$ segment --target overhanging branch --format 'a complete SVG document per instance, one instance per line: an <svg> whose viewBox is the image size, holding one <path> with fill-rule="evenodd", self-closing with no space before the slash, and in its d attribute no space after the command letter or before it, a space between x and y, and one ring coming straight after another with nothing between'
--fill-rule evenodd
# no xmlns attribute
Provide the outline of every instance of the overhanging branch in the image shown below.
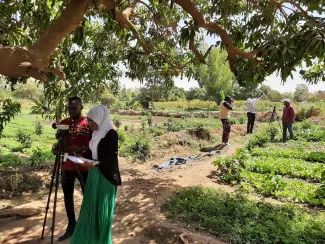
<svg viewBox="0 0 325 244"><path fill-rule="evenodd" d="M219 34L220 37L225 47L229 57L232 58L238 56L245 59L254 60L256 55L258 52L258 50L254 50L250 52L245 52L234 46L228 34L223 26L217 23L215 23L209 22L204 19L203 15L196 7L194 3L190 0L174 0L174 2L184 9L183 10L190 14L194 20L195 24L199 27L200 27L214 31Z"/></svg>
<svg viewBox="0 0 325 244"><path fill-rule="evenodd" d="M196 57L199 61L199 62L204 64L206 63L205 60L204 56L203 56L195 46L195 32L193 31L190 35L189 45L189 49L194 53Z"/></svg>

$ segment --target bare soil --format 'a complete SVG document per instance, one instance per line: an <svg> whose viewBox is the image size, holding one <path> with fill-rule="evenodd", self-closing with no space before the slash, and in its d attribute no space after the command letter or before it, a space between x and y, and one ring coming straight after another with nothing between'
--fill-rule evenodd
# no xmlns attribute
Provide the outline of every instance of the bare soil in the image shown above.
<svg viewBox="0 0 325 244"><path fill-rule="evenodd" d="M182 244L219 244L224 242L219 241L214 237L191 230L182 224L167 220L161 210L161 205L176 191L191 186L199 185L223 189L229 192L234 191L232 187L220 184L216 172L216 167L211 164L218 157L233 155L245 139L243 126L234 126L232 130L233 143L232 147L220 148L222 154L211 157L205 157L199 161L192 161L185 165L161 171L153 169L154 165L161 163L174 156L189 156L191 152L187 148L177 147L176 155L162 155L154 160L145 164L137 164L120 157L120 163L123 185L119 188L113 230L113 243L134 244L165 244L169 243ZM0 243L50 243L50 232L52 217L52 204L47 222L44 240L40 240L47 198L47 190L34 194L30 193L8 200L0 200ZM58 195L58 202L56 214L55 239L66 230L67 221L61 188ZM78 215L82 199L81 188L76 187L75 196L75 210ZM50 170L40 169L35 175L39 174L50 181ZM70 243L69 240L60 243Z"/></svg>

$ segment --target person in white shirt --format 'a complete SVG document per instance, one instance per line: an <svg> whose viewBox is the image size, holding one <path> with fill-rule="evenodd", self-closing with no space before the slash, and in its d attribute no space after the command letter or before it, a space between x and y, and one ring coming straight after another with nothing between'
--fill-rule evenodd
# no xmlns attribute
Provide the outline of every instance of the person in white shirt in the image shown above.
<svg viewBox="0 0 325 244"><path fill-rule="evenodd" d="M256 105L257 101L261 100L262 98L262 96L258 97L260 98L255 98L254 96L250 94L248 97L247 102L247 115L248 119L247 126L247 134L252 134L253 132L254 125L256 116Z"/></svg>

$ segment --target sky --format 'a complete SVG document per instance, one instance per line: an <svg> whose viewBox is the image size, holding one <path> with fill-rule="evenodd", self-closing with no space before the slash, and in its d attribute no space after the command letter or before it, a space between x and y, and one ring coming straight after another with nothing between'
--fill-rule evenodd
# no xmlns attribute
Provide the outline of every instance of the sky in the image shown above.
<svg viewBox="0 0 325 244"><path fill-rule="evenodd" d="M294 79L289 79L283 84L282 85L281 78L276 76L276 74L274 74L266 78L266 80L263 84L270 86L273 89L281 92L294 92L295 89L298 84L306 84L306 82L301 79L299 74L297 71L293 76ZM188 90L193 87L198 87L198 85L197 81L193 80L193 79L189 81L186 77L182 81L179 77L174 79L175 86L183 88L186 90ZM141 87L141 83L137 81L133 81L125 77L122 77L120 81L121 81L122 86L133 89ZM325 83L323 82L320 83L316 85L309 85L307 84L310 91L313 92L321 90L325 90Z"/></svg>

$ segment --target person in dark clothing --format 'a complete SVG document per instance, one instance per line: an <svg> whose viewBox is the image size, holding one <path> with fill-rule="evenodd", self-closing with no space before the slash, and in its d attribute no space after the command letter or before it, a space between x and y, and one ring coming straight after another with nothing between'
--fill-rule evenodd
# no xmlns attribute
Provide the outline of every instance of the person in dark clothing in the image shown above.
<svg viewBox="0 0 325 244"><path fill-rule="evenodd" d="M223 127L222 143L227 146L231 146L231 144L229 144L229 137L231 129L230 120L230 111L233 110L233 105L232 107L233 100L230 96L226 96L224 102L223 100L220 104L220 119L222 123Z"/></svg>
<svg viewBox="0 0 325 244"><path fill-rule="evenodd" d="M67 145L67 151L70 155L74 156L76 155L83 156L87 154L89 150L89 142L91 138L91 130L88 124L86 117L82 116L81 113L83 108L82 104L82 100L78 97L69 98L68 103L67 109L70 117L66 119L61 121L60 124L69 125L69 132L66 139ZM64 163L64 179L62 179L62 187L64 195L64 201L67 215L68 219L68 225L65 233L58 238L59 242L65 240L72 236L76 223L75 213L74 208L74 197L73 199L75 182L77 178L81 186L83 192L84 190L84 184L86 183L88 174L88 168L83 167L75 164L72 161L68 160ZM57 150L57 145L54 145L52 149L52 153L56 154ZM80 172L80 176L78 172L78 168Z"/></svg>
<svg viewBox="0 0 325 244"><path fill-rule="evenodd" d="M248 99L247 100L247 116L248 120L247 125L247 134L252 134L253 132L254 125L256 116L256 103L263 98L262 97L256 98L252 95L249 95Z"/></svg>
<svg viewBox="0 0 325 244"><path fill-rule="evenodd" d="M93 108L89 112L87 116L88 121L93 133L89 146L91 152L88 157L99 162L98 165L84 160L84 166L90 168L88 180L78 222L72 239L70 244L87 244L89 243L112 244L112 228L115 205L115 201L117 192L117 186L121 185L121 180L118 162L118 133L113 129L108 110L106 106L101 105Z"/></svg>
<svg viewBox="0 0 325 244"><path fill-rule="evenodd" d="M285 107L284 107L282 119L283 125L283 142L286 142L287 140L287 130L288 130L290 135L290 139L294 139L293 129L292 131L292 129L295 117L295 113L293 108L290 103L290 98L289 100L288 98L283 100L284 104Z"/></svg>

